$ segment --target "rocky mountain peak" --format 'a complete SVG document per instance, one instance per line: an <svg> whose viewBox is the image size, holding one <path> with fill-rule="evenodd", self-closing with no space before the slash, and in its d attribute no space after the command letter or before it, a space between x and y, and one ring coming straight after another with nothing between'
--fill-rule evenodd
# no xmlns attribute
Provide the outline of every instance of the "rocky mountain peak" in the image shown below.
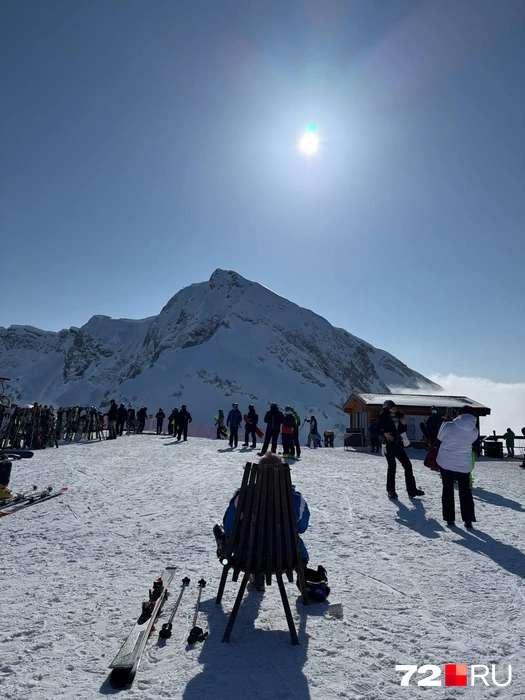
<svg viewBox="0 0 525 700"><path fill-rule="evenodd" d="M389 392L389 386L432 389L436 386L385 351L380 350L342 329L333 327L326 319L276 294L264 286L246 279L234 271L216 269L207 282L196 283L182 289L172 297L157 316L139 320L113 319L101 314L94 315L83 327L54 333L26 327L21 331L0 329L0 371L14 379L13 386L18 400L59 405L79 403L103 404L113 397L119 401L167 406L187 403L195 419L209 424L221 404L234 398L240 405L257 402L260 413L273 401L292 404L298 410L345 421L340 409L352 391Z"/></svg>

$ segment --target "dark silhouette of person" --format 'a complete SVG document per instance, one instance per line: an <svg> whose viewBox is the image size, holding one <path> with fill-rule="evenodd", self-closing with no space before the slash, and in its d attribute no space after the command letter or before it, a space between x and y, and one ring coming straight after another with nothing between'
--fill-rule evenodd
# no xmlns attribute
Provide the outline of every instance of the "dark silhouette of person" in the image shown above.
<svg viewBox="0 0 525 700"><path fill-rule="evenodd" d="M262 456L266 453L271 441L271 452L276 453L281 428L284 418L283 414L276 403L272 403L269 410L265 413L264 421L266 424L266 430L262 449L258 456Z"/></svg>
<svg viewBox="0 0 525 700"><path fill-rule="evenodd" d="M182 405L179 414L178 431L177 438L180 442L182 436L183 441L187 441L188 426L191 421L192 423L192 418L191 414L187 410L186 405Z"/></svg>
<svg viewBox="0 0 525 700"><path fill-rule="evenodd" d="M245 439L243 445L245 447L249 446L249 439L251 435L251 447L254 448L256 447L256 430L258 422L259 417L255 410L254 405L250 404L248 410L247 419L245 423Z"/></svg>
<svg viewBox="0 0 525 700"><path fill-rule="evenodd" d="M157 424L156 431L157 435L162 434L163 428L163 424L165 417L165 413L162 408L159 408L159 410L156 415Z"/></svg>

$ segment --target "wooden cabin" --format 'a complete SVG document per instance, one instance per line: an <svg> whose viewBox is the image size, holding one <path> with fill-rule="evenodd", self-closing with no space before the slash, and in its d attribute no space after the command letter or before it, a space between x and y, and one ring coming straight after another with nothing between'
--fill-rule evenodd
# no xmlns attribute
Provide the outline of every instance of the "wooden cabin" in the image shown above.
<svg viewBox="0 0 525 700"><path fill-rule="evenodd" d="M417 394L389 394L353 393L344 405L344 412L349 414L351 431L361 430L366 437L370 422L377 418L386 400L394 401L399 411L403 412L407 421L407 431L409 439L414 447L423 447L424 439L420 426L430 415L431 406L435 406L444 418L452 419L457 415L457 411L463 406L468 405L477 418L478 430L480 417L490 415L491 409L464 396L421 395Z"/></svg>

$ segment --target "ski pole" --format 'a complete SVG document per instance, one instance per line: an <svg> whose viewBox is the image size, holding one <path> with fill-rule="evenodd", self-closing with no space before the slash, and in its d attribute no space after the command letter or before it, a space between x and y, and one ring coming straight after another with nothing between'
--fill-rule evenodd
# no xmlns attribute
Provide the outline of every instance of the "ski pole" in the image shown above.
<svg viewBox="0 0 525 700"><path fill-rule="evenodd" d="M172 629L172 622L176 613L185 589L186 589L190 582L190 578L186 577L182 581L182 585L181 590L169 618L168 622L164 623L159 633L159 638L166 639L171 637Z"/></svg>
<svg viewBox="0 0 525 700"><path fill-rule="evenodd" d="M206 585L206 581L202 578L198 583L199 588L199 592L197 600L196 608L193 620L193 627L190 632L187 642L189 644L193 644L198 641L204 641L209 632L204 633L202 629L196 625L197 618L198 614L201 595L203 589Z"/></svg>

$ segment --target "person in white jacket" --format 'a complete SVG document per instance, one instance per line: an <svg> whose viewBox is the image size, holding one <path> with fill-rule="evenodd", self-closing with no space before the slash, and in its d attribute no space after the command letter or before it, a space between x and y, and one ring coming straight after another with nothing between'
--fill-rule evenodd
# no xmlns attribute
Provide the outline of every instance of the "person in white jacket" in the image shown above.
<svg viewBox="0 0 525 700"><path fill-rule="evenodd" d="M469 474L472 468L472 444L478 437L479 431L476 425L476 418L469 406L464 406L458 411L458 416L454 421L442 423L436 442L439 448L436 462L440 468L442 479L442 515L448 526L455 526L454 480L458 482L458 486L461 516L467 529L472 529L472 523L476 522L473 498L469 480Z"/></svg>

